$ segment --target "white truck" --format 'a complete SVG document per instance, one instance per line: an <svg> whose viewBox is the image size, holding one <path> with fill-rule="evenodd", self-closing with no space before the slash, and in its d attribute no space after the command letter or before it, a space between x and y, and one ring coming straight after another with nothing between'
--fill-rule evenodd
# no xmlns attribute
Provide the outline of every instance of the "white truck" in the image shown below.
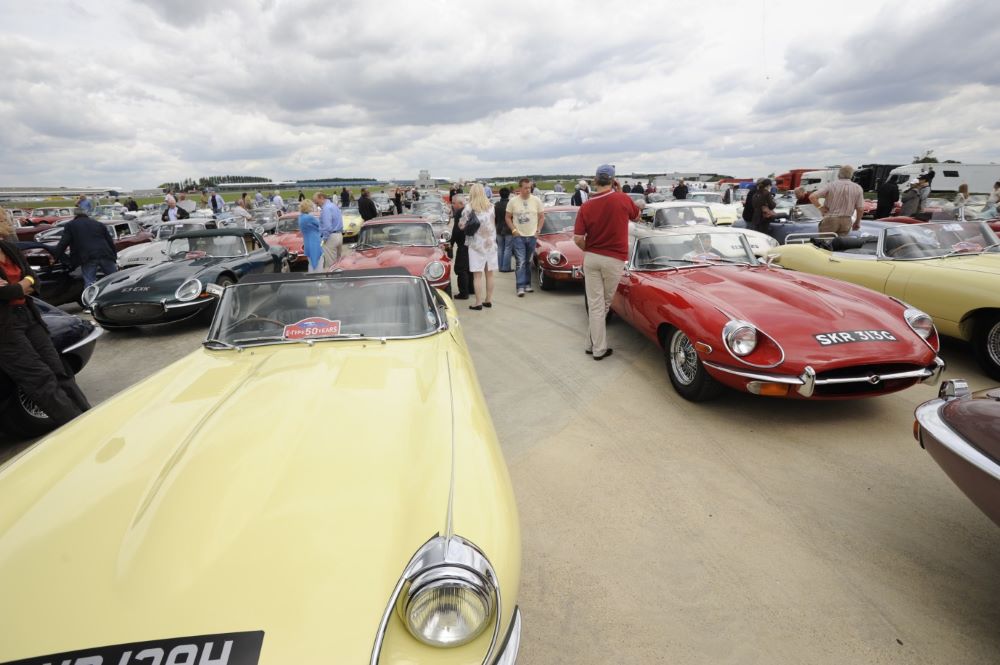
<svg viewBox="0 0 1000 665"><path fill-rule="evenodd" d="M968 184L970 193L991 193L995 182L1000 181L1000 164L925 163L901 166L891 171L888 179L898 185L901 191L905 189L908 181L933 168L935 175L931 184L932 191L939 192L957 192L960 184Z"/></svg>
<svg viewBox="0 0 1000 665"><path fill-rule="evenodd" d="M831 168L802 173L800 185L806 192L811 192L815 191L825 184L832 182L837 179L839 168Z"/></svg>

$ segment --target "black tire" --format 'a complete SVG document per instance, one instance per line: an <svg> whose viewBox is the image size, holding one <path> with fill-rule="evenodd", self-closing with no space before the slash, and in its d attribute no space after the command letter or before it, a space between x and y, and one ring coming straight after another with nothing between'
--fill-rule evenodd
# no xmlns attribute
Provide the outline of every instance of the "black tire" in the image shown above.
<svg viewBox="0 0 1000 665"><path fill-rule="evenodd" d="M558 283L550 278L546 278L545 270L539 267L538 281L540 289L544 291L552 291L557 290Z"/></svg>
<svg viewBox="0 0 1000 665"><path fill-rule="evenodd" d="M18 388L17 395L11 397L6 408L3 412L4 426L12 435L25 438L32 438L44 435L56 428L55 422L45 414Z"/></svg>
<svg viewBox="0 0 1000 665"><path fill-rule="evenodd" d="M664 335L661 341L667 373L673 387L682 398L695 402L706 401L717 397L722 391L723 386L708 374L687 335L679 329L671 327Z"/></svg>
<svg viewBox="0 0 1000 665"><path fill-rule="evenodd" d="M973 333L972 341L975 357L988 376L994 380L1000 380L1000 314L991 314L980 318L976 323Z"/></svg>

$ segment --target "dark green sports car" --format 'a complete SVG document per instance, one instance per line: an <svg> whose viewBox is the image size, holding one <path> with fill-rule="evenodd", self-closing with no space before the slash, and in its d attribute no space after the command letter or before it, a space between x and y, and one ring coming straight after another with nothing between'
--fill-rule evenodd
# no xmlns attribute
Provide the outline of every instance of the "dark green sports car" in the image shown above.
<svg viewBox="0 0 1000 665"><path fill-rule="evenodd" d="M103 278L85 290L82 297L84 304L89 307L96 322L106 329L125 328L179 321L204 313L210 318L222 289L249 274L289 271L289 258L287 248L269 246L256 231L244 228L222 228L187 232L173 235L165 250L168 260L154 265L146 265L118 272Z"/></svg>

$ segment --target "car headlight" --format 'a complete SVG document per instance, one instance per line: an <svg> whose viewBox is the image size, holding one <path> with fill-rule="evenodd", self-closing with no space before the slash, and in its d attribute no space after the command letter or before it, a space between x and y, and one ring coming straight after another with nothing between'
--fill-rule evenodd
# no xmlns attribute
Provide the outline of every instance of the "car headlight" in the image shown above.
<svg viewBox="0 0 1000 665"><path fill-rule="evenodd" d="M101 288L95 283L86 288L81 295L81 300L86 307L91 307L93 304Z"/></svg>
<svg viewBox="0 0 1000 665"><path fill-rule="evenodd" d="M492 626L496 638L502 607L499 588L493 567L480 550L460 536L453 535L449 537L436 536L423 545L415 554L404 571L402 584L391 600L387 612L394 610L413 637L425 644L436 647L457 647L470 642Z"/></svg>
<svg viewBox="0 0 1000 665"><path fill-rule="evenodd" d="M433 261L426 266L423 273L426 278L433 281L441 279L445 273L445 268L442 262L438 261Z"/></svg>
<svg viewBox="0 0 1000 665"><path fill-rule="evenodd" d="M735 355L741 357L748 355L753 352L757 345L757 330L753 325L745 321L736 320L732 320L725 325L722 336L724 342L729 350Z"/></svg>
<svg viewBox="0 0 1000 665"><path fill-rule="evenodd" d="M191 301L197 298L203 291L203 286L199 279L189 279L182 284L175 292L175 298L180 301L185 302Z"/></svg>
<svg viewBox="0 0 1000 665"><path fill-rule="evenodd" d="M451 237L451 232L446 230L441 233L440 238L441 242L446 242L450 241Z"/></svg>
<svg viewBox="0 0 1000 665"><path fill-rule="evenodd" d="M924 312L911 306L904 311L904 318L909 326L920 336L925 340L929 340L937 333L931 317Z"/></svg>
<svg viewBox="0 0 1000 665"><path fill-rule="evenodd" d="M403 607L403 617L410 633L420 641L431 646L452 647L463 645L478 637L488 625L493 613L492 590L491 585L477 573L458 566L441 566L420 574L413 580Z"/></svg>
<svg viewBox="0 0 1000 665"><path fill-rule="evenodd" d="M548 253L546 260L552 266L556 266L564 261L564 257L560 252L556 251L552 251Z"/></svg>

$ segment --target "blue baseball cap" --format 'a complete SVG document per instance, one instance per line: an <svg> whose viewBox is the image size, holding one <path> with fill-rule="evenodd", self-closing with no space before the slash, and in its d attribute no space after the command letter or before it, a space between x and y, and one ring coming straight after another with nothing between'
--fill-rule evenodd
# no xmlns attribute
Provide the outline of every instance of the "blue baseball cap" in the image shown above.
<svg viewBox="0 0 1000 665"><path fill-rule="evenodd" d="M615 169L614 165L607 164L603 164L597 168L596 173L596 177L600 177L615 178Z"/></svg>

